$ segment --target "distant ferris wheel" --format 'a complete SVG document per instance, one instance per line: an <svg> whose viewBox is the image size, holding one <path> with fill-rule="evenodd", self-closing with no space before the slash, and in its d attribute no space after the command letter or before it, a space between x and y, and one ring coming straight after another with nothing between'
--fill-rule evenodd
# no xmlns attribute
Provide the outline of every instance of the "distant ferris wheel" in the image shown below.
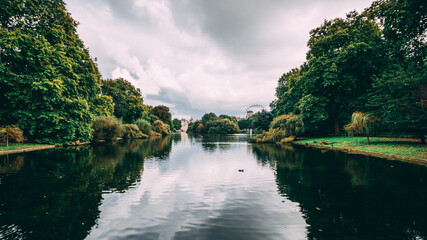
<svg viewBox="0 0 427 240"><path fill-rule="evenodd" d="M245 118L248 118L256 113L261 111L266 109L265 108L265 107L259 104L252 104L254 105L250 105L247 109L246 107Z"/></svg>

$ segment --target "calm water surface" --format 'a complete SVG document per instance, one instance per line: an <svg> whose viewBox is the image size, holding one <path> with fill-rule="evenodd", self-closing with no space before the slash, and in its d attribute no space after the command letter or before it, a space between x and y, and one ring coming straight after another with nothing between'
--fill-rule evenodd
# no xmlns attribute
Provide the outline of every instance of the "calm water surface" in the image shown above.
<svg viewBox="0 0 427 240"><path fill-rule="evenodd" d="M256 145L246 144L246 135L191 137L184 134L150 141L121 142L75 148L55 149L0 157L0 239L293 239L323 239L427 239L427 168L423 166L331 151L323 151L290 146Z"/></svg>

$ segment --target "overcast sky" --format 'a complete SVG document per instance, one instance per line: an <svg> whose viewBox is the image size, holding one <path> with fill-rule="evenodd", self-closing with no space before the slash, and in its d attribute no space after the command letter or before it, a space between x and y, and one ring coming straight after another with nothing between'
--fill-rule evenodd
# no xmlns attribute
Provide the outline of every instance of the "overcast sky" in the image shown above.
<svg viewBox="0 0 427 240"><path fill-rule="evenodd" d="M299 66L304 62L310 30L321 25L324 20L340 17L353 10L361 11L370 5L373 0L300 0L296 1L286 0L65 0L69 11L74 19L79 22L78 33L93 58L97 57L97 62L103 78L125 78L142 91L145 104L170 106L173 117L199 118L206 112L243 116L247 107L253 104L260 104L267 107L274 98L275 87L280 76L291 69Z"/></svg>

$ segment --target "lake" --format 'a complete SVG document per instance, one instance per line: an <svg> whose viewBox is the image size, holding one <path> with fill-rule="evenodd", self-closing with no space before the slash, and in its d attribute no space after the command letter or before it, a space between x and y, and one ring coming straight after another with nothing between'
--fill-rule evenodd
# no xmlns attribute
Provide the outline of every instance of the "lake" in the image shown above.
<svg viewBox="0 0 427 240"><path fill-rule="evenodd" d="M117 142L86 146L62 148L20 154L0 155L0 239L246 239L316 239L320 240L347 239L427 239L427 167L419 165L345 153L305 148L300 146L282 146L263 144L247 144L247 135L238 135L194 137L186 134L177 134L166 138Z"/></svg>

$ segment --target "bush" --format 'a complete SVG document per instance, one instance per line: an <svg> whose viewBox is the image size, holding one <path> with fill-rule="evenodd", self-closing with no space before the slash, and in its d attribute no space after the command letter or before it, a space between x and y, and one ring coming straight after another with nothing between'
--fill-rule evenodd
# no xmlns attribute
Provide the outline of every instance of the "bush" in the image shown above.
<svg viewBox="0 0 427 240"><path fill-rule="evenodd" d="M123 134L123 138L126 139L135 139L148 138L148 135L141 132L136 124L124 124L123 129L124 129Z"/></svg>
<svg viewBox="0 0 427 240"><path fill-rule="evenodd" d="M211 134L228 134L241 132L237 124L229 119L225 118L220 118L220 119L212 121L208 121L206 124L206 128L208 133Z"/></svg>
<svg viewBox="0 0 427 240"><path fill-rule="evenodd" d="M113 116L100 116L95 118L92 124L93 134L93 140L97 141L98 140L114 140L122 136L123 131L124 129L123 125L120 120Z"/></svg>
<svg viewBox="0 0 427 240"><path fill-rule="evenodd" d="M291 138L286 138L292 136L297 136L303 133L304 129L304 125L300 115L290 114L288 115L282 115L275 118L272 122L270 128L268 132L263 132L263 133L249 139L250 142L261 143L274 143L281 142L284 138L288 139L285 141L290 141Z"/></svg>
<svg viewBox="0 0 427 240"><path fill-rule="evenodd" d="M152 127L155 132L159 133L164 136L166 135L170 135L171 133L169 125L168 125L164 123L160 120L156 120L153 125Z"/></svg>
<svg viewBox="0 0 427 240"><path fill-rule="evenodd" d="M271 124L270 131L273 129L279 129L283 130L285 135L288 136L296 136L302 134L304 131L304 124L300 116L292 113L288 115L282 115L277 117L273 120Z"/></svg>
<svg viewBox="0 0 427 240"><path fill-rule="evenodd" d="M148 121L144 119L138 119L135 123L136 126L138 127L142 134L148 135L148 136L152 135L152 127L149 121Z"/></svg>

